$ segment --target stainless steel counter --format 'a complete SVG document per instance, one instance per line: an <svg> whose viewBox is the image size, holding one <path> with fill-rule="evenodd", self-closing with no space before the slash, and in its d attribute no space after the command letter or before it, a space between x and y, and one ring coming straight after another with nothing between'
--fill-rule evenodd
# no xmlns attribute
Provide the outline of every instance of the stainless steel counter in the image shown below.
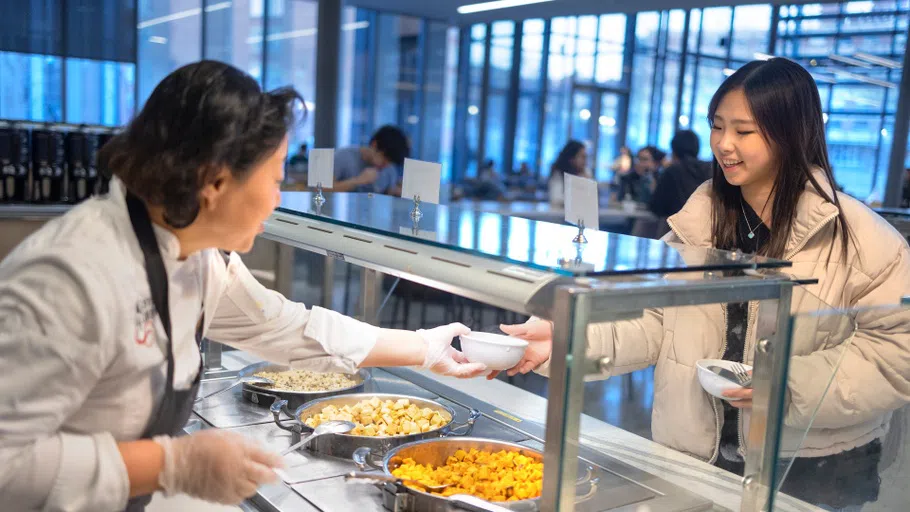
<svg viewBox="0 0 910 512"><path fill-rule="evenodd" d="M355 469L353 462L305 451L287 455L283 483L263 487L249 503L260 510L272 512L299 511L318 511L322 512L349 511L377 512L388 510L383 503L394 499L394 487L381 488L363 483L346 483L342 475ZM639 505L645 504L650 512L708 510L713 506L710 501L696 496L681 488L599 452L582 449L578 475L585 475L588 484L579 486L580 497L575 510L588 512L640 510ZM373 369L373 378L367 383L365 391L406 394L435 400L455 410L455 421L464 421L472 408L483 412L470 435L519 443L542 450L543 428L540 424L522 419L413 371L405 369ZM274 426L266 404L258 405L243 401L239 387L229 392L197 405L195 409L195 418L187 427L188 431L207 428L229 428L278 452L291 444L291 434ZM201 395L229 384L226 380L204 381Z"/></svg>
<svg viewBox="0 0 910 512"><path fill-rule="evenodd" d="M73 206L68 204L0 204L0 219L38 219L45 220L57 217L67 212Z"/></svg>

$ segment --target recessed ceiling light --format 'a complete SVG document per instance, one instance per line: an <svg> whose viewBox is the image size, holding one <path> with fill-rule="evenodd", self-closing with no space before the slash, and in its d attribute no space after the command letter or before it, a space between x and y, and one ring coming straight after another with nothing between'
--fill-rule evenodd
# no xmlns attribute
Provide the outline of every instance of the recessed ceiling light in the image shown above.
<svg viewBox="0 0 910 512"><path fill-rule="evenodd" d="M492 1L470 4L463 5L457 8L457 12L460 14L468 14L487 11L507 8L554 1L552 0L496 0Z"/></svg>

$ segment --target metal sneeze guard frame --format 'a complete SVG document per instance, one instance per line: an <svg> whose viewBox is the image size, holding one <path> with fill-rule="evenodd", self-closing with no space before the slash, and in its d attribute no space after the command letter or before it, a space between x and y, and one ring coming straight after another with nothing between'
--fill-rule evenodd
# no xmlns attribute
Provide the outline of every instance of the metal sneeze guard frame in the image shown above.
<svg viewBox="0 0 910 512"><path fill-rule="evenodd" d="M767 300L760 309L757 350L755 356L754 394L752 420L747 441L746 471L743 480L742 512L770 511L780 432L785 382L772 376L784 374L790 351L787 327L790 320L790 299L793 283L785 277L764 279L748 278L725 278L714 281L679 281L650 285L597 286L558 286L553 307L554 339L550 370L543 491L541 510L572 511L573 506L584 382L585 375L609 371L612 364L608 357L597 361L588 360L585 355L587 326L591 323L615 321L641 317L645 308L692 305L752 300Z"/></svg>
<svg viewBox="0 0 910 512"><path fill-rule="evenodd" d="M435 288L489 304L553 320L554 330L547 414L544 483L540 506L541 511L573 511L584 381L584 375L609 372L613 363L607 358L591 362L585 356L587 324L637 318L648 308L749 301L763 301L760 309L752 421L746 447L747 454L741 510L747 512L767 510L771 505L785 382L771 376L784 375L789 353L789 338L786 331L790 318L790 299L794 281L781 274L765 276L716 277L709 271L705 280L667 280L655 278L603 277L569 277L549 273L540 281L518 279L509 283L519 289L498 295L489 293L490 279L469 279L438 268L441 262L465 261L475 265L488 264L488 258L432 246L434 266L422 266L414 258L417 247L428 247L417 240L391 240L379 234L308 217L296 217L292 226L287 222L288 212L277 212L266 225L265 238L345 261L364 268L361 295L364 319L374 321L381 294L378 288L378 272L385 272ZM393 242L400 258L381 254L380 245L386 241ZM498 273L486 267L486 278Z"/></svg>

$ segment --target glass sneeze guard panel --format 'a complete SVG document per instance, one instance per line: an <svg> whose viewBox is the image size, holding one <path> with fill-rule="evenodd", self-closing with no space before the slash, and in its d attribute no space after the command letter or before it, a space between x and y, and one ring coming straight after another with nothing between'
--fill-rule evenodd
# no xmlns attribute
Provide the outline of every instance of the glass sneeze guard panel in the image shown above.
<svg viewBox="0 0 910 512"><path fill-rule="evenodd" d="M908 364L907 344L910 340L910 304L846 310L826 309L817 298L805 297L802 305L791 321L791 346L780 448L777 461L775 506L793 498L829 510L905 510L910 495L906 483L910 477L910 389L907 384Z"/></svg>
<svg viewBox="0 0 910 512"><path fill-rule="evenodd" d="M354 193L324 193L326 201L318 211L313 203L314 194L309 192L284 192L278 212L368 231L382 235L420 242L535 269L571 276L586 276L777 268L789 266L788 262L763 257L677 244L587 229L584 234L589 242L582 244L572 243L579 230L575 227L449 206L420 203L422 216L417 224L409 216L414 207L413 201L391 196Z"/></svg>

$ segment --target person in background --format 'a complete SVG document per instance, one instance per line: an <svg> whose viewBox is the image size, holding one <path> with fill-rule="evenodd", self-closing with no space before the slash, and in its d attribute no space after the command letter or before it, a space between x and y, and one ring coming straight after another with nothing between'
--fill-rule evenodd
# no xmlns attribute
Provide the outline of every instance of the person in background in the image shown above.
<svg viewBox="0 0 910 512"><path fill-rule="evenodd" d="M585 146L582 142L575 140L570 140L561 150L556 160L551 167L550 175L548 183L549 195L549 203L556 205L562 205L565 199L564 184L564 173L591 179L592 175L587 168L587 150Z"/></svg>
<svg viewBox="0 0 910 512"><path fill-rule="evenodd" d="M399 171L403 166L405 158L410 157L410 143L405 133L398 127L386 125L378 129L372 136L367 147L349 147L336 150L334 156L335 183L332 190L338 192L370 192L382 194L394 193L400 180Z"/></svg>
<svg viewBox="0 0 910 512"><path fill-rule="evenodd" d="M905 173L902 196L901 205L902 208L910 208L910 168L906 168Z"/></svg>
<svg viewBox="0 0 910 512"><path fill-rule="evenodd" d="M899 232L860 201L837 192L829 160L819 92L813 76L798 64L783 58L749 62L724 81L709 103L714 179L698 188L681 211L668 220L673 229L663 240L707 249L736 250L792 262L789 273L818 282L796 289L790 312L816 312L818 307L860 310L843 331L814 327L793 337L782 423L799 432L800 445L781 491L829 510L860 510L863 504L877 499L881 483L878 468L893 412L910 403L910 313L874 307L898 304L910 284L910 248ZM638 319L588 325L586 358L610 357L613 362L612 376L655 365L652 425L653 440L743 476L746 429L751 420L753 390L743 388L723 393L733 401L713 399L698 384L695 361L712 358L751 363L757 342L758 307L737 303L649 309ZM534 319L522 325L500 327L504 332L532 341L521 361L508 374L531 371L546 372L552 345L552 323Z"/></svg>
<svg viewBox="0 0 910 512"><path fill-rule="evenodd" d="M641 203L649 204L661 172L661 166L666 154L654 146L647 146L638 151L635 167L635 175L639 177L632 192L633 199ZM634 221L631 233L634 236L649 238L659 238L663 233L659 232L661 223L658 219L638 217Z"/></svg>
<svg viewBox="0 0 910 512"><path fill-rule="evenodd" d="M289 159L289 171L293 173L306 173L308 165L308 147L307 143L302 143L299 147L298 152Z"/></svg>
<svg viewBox="0 0 910 512"><path fill-rule="evenodd" d="M616 176L624 176L633 170L633 160L631 151L627 146L622 146L619 151L619 155L615 158L611 168L616 174Z"/></svg>
<svg viewBox="0 0 910 512"><path fill-rule="evenodd" d="M680 211L694 191L703 183L711 178L711 167L706 163L698 160L700 145L698 137L693 131L683 130L676 133L671 142L672 162L658 177L656 187L650 201L649 206L650 211L660 218L670 217Z"/></svg>
<svg viewBox="0 0 910 512"><path fill-rule="evenodd" d="M647 146L639 151L633 167L635 172L631 172L622 177L620 181L620 187L617 197L619 201L629 199L641 203L648 203L655 188L660 169L659 165L665 154L654 146Z"/></svg>
<svg viewBox="0 0 910 512"><path fill-rule="evenodd" d="M474 198L484 200L504 200L506 189L502 177L496 172L494 160L488 159L484 164L478 175L472 195Z"/></svg>

